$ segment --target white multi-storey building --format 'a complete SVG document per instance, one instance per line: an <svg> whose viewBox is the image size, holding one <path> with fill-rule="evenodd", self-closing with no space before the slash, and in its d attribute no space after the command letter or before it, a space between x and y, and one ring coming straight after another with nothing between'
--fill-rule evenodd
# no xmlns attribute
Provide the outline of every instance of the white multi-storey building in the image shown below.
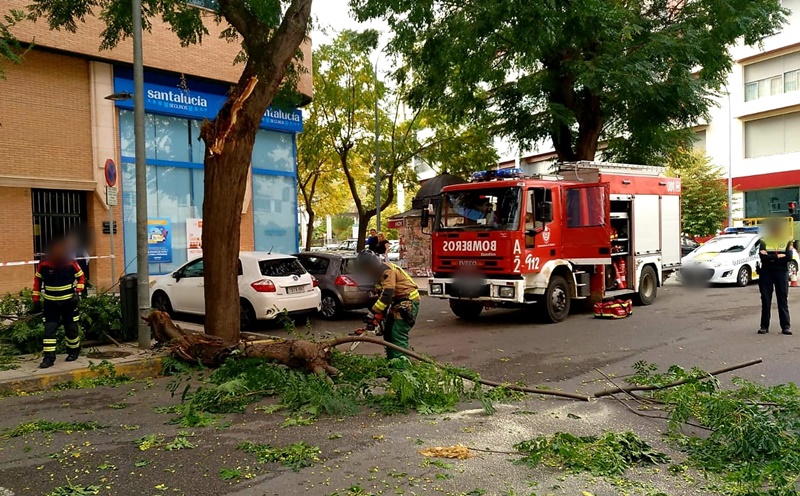
<svg viewBox="0 0 800 496"><path fill-rule="evenodd" d="M731 51L735 64L716 107L711 109L709 120L696 127L697 137L696 148L704 149L712 161L732 177L733 193L732 218L788 215L788 202L800 202L800 0L782 0L783 6L792 11L781 32L767 39L758 46L737 45ZM520 166L526 173L547 173L556 157L549 143L545 143L537 151L523 154L520 158L507 157L499 163L500 167Z"/></svg>

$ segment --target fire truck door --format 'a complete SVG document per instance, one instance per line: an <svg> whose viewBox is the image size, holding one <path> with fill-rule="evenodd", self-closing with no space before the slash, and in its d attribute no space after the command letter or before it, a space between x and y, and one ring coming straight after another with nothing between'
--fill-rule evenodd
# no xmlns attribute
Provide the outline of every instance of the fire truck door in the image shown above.
<svg viewBox="0 0 800 496"><path fill-rule="evenodd" d="M609 221L610 199L609 185L605 184L585 186L572 186L565 188L563 202L563 257L576 263L585 265L592 264L610 264L610 230Z"/></svg>

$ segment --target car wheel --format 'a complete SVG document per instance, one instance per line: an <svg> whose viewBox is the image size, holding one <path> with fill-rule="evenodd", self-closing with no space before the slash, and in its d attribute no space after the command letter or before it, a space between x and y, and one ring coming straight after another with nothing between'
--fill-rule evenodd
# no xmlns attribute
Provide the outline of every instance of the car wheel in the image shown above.
<svg viewBox="0 0 800 496"><path fill-rule="evenodd" d="M792 274L800 275L800 274L798 274L798 262L794 260L790 260L788 264L788 267L790 275Z"/></svg>
<svg viewBox="0 0 800 496"><path fill-rule="evenodd" d="M328 291L322 293L320 310L319 312L323 318L331 320L340 316L342 310L341 305L337 297L332 293Z"/></svg>
<svg viewBox="0 0 800 496"><path fill-rule="evenodd" d="M164 312L171 316L173 315L173 309L169 298L165 292L161 291L154 292L152 299L151 304L154 309Z"/></svg>
<svg viewBox="0 0 800 496"><path fill-rule="evenodd" d="M545 307L547 320L552 323L556 323L561 322L567 318L569 314L571 303L568 284L565 278L559 275L551 276L545 295Z"/></svg>
<svg viewBox="0 0 800 496"><path fill-rule="evenodd" d="M241 299L240 302L240 330L248 330L253 328L257 320L255 312L251 304L247 300Z"/></svg>
<svg viewBox="0 0 800 496"><path fill-rule="evenodd" d="M638 304L645 306L650 305L656 300L658 286L656 272L651 266L645 266L642 270L639 282L639 289L637 295Z"/></svg>
<svg viewBox="0 0 800 496"><path fill-rule="evenodd" d="M450 308L454 315L461 319L468 320L473 320L478 318L484 309L484 305L480 303L456 300L450 300Z"/></svg>
<svg viewBox="0 0 800 496"><path fill-rule="evenodd" d="M749 285L751 281L751 268L747 265L743 265L739 270L737 274L737 278L736 282L737 286L741 287L745 287Z"/></svg>

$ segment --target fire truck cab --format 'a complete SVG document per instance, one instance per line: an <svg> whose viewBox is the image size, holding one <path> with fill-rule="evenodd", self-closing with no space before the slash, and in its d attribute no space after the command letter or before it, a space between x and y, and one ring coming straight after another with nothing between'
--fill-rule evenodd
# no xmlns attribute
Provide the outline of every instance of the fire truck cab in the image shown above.
<svg viewBox="0 0 800 496"><path fill-rule="evenodd" d="M649 305L655 300L658 288L668 273L679 267L681 256L680 179L666 177L663 167L587 162L558 164L558 173L552 176L523 177L518 168L475 173L470 183L445 187L440 196L423 214L423 225L432 227L432 276L429 281L429 296L449 300L452 311L460 318L476 319L485 307L523 307L542 314L549 322L560 322L568 317L572 300L599 300L633 293L642 305Z"/></svg>

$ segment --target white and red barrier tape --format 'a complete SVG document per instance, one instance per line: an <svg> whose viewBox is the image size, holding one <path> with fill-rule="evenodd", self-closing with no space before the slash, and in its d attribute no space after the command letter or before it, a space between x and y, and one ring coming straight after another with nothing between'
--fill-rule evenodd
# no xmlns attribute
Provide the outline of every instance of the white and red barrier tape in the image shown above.
<svg viewBox="0 0 800 496"><path fill-rule="evenodd" d="M29 261L7 262L0 262L0 267L22 266L27 265L34 265L38 264L41 260L31 260ZM76 257L75 260L105 259L112 258L116 258L113 254L108 256L100 256L80 257Z"/></svg>

